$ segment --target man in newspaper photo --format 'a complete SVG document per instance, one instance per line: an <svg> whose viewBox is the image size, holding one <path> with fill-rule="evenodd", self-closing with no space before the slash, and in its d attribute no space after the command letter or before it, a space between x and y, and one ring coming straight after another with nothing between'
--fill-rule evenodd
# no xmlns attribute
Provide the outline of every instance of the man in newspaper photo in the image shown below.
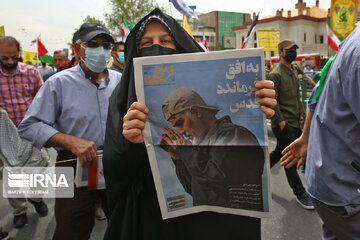
<svg viewBox="0 0 360 240"><path fill-rule="evenodd" d="M170 122L175 129L164 127L164 132L160 145L171 157L175 166L177 176L186 192L193 196L193 206L208 205L241 209L263 211L262 186L262 176L264 165L264 152L254 134L244 127L234 124L228 115L218 119L214 116L222 109L220 107L207 105L198 93L188 88L177 88L170 93L163 102L162 111L166 120Z"/></svg>

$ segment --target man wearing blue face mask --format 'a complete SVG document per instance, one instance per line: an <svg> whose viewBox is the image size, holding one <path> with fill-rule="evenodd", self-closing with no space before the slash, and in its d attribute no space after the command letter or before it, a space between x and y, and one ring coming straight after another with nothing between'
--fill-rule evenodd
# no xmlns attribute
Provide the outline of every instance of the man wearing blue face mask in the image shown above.
<svg viewBox="0 0 360 240"><path fill-rule="evenodd" d="M47 80L36 96L19 127L20 136L39 148L44 147L55 147L58 153L56 166L68 166L76 168L76 158L80 160L82 166L95 164L98 159L97 151L102 148L104 140L109 97L121 78L121 73L105 68L110 60L111 47L114 42L107 28L98 23L85 23L80 27L75 47L76 54L80 60L78 65L72 68L61 71ZM105 194L104 190L89 191L86 186L82 188L75 188L73 198L57 198L55 204L56 227L53 239L89 239L94 223L94 206L99 198L102 198L103 210L107 213Z"/></svg>
<svg viewBox="0 0 360 240"><path fill-rule="evenodd" d="M123 72L125 60L124 51L125 43L121 41L114 44L111 52L111 56L113 57L113 63L111 67L109 69L117 71L121 73Z"/></svg>

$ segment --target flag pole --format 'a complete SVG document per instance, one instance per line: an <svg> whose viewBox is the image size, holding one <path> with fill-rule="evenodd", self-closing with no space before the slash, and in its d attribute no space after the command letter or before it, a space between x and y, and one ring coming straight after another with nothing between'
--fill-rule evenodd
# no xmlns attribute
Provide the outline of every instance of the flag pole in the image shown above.
<svg viewBox="0 0 360 240"><path fill-rule="evenodd" d="M37 59L36 66L38 64L39 60L39 55L38 48L39 50L38 45L38 40L40 37L40 33L39 35L36 39L36 47Z"/></svg>
<svg viewBox="0 0 360 240"><path fill-rule="evenodd" d="M169 0L169 4L171 16L173 17L171 5L171 0Z"/></svg>

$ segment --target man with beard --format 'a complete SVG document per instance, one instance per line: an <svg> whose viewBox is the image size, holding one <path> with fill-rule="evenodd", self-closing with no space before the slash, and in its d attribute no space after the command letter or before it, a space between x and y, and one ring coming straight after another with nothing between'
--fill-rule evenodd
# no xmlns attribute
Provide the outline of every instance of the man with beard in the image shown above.
<svg viewBox="0 0 360 240"><path fill-rule="evenodd" d="M18 41L9 35L4 37L0 37L0 63L1 67L0 72L0 108L3 108L7 112L9 117L17 128L38 91L43 83L40 74L33 66L20 62L20 46ZM26 200L22 198L9 198L9 202L13 208L14 219L13 223L15 227L20 228L25 226L27 222L26 212L27 212ZM34 206L38 214L42 215L46 215L48 211L46 204L40 199L28 199Z"/></svg>
<svg viewBox="0 0 360 240"><path fill-rule="evenodd" d="M302 132L300 126L300 121L303 111L302 105L300 101L299 82L298 75L299 73L296 67L291 63L295 60L297 54L296 50L298 47L293 40L285 39L278 44L280 62L271 72L268 76L268 79L274 82L275 86L277 105L274 109L276 114L271 119L272 130L277 140L277 145L274 151L270 155L270 166L273 166L280 161L282 150L300 136ZM314 209L312 202L305 189L298 174L295 166L289 168L285 168L285 172L287 177L288 182L296 197L297 202L305 209Z"/></svg>
<svg viewBox="0 0 360 240"><path fill-rule="evenodd" d="M193 197L193 206L207 205L259 211L263 211L262 186L262 176L264 165L264 153L255 135L246 128L233 123L227 114L219 119L215 116L222 108L208 105L198 93L188 88L176 88L166 97L162 105L162 111L164 116L176 129L165 127L160 146L170 155L175 166L177 176L185 191Z"/></svg>

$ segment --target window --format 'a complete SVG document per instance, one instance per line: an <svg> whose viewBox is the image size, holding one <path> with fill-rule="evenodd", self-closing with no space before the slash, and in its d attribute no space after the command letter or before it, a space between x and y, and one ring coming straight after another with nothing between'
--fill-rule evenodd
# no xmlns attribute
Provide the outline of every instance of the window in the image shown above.
<svg viewBox="0 0 360 240"><path fill-rule="evenodd" d="M304 33L304 42L306 42L306 33Z"/></svg>
<svg viewBox="0 0 360 240"><path fill-rule="evenodd" d="M257 33L255 31L254 36L254 40L257 40Z"/></svg>
<svg viewBox="0 0 360 240"><path fill-rule="evenodd" d="M257 48L257 43L254 43L254 48Z"/></svg>
<svg viewBox="0 0 360 240"><path fill-rule="evenodd" d="M324 37L325 36L321 35L320 34L319 39L320 44L323 44L324 42Z"/></svg>
<svg viewBox="0 0 360 240"><path fill-rule="evenodd" d="M242 37L242 39L241 43L243 43L245 38L246 37Z"/></svg>
<svg viewBox="0 0 360 240"><path fill-rule="evenodd" d="M274 50L273 52L272 50L270 54L272 58L274 56L275 56Z"/></svg>
<svg viewBox="0 0 360 240"><path fill-rule="evenodd" d="M317 44L317 35L315 33L315 44Z"/></svg>

